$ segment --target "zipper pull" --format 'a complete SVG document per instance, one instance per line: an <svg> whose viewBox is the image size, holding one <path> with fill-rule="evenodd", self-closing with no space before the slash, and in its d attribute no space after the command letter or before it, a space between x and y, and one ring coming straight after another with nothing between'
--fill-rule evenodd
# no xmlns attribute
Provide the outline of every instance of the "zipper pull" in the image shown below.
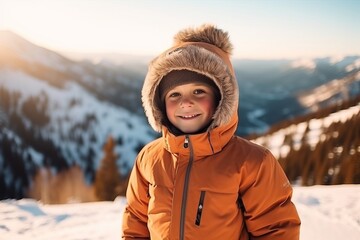
<svg viewBox="0 0 360 240"><path fill-rule="evenodd" d="M189 138L187 134L185 137L184 146L184 148L188 148L189 144Z"/></svg>

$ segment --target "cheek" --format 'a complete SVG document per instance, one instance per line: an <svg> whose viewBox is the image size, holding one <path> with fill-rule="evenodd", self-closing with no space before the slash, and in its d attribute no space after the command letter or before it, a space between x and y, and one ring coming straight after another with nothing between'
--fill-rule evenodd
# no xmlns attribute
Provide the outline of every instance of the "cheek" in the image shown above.
<svg viewBox="0 0 360 240"><path fill-rule="evenodd" d="M167 115L171 115L176 109L177 104L173 102L168 101L167 103L166 101L166 111Z"/></svg>
<svg viewBox="0 0 360 240"><path fill-rule="evenodd" d="M215 109L214 105L214 101L206 99L202 100L204 101L199 102L199 105L205 110L210 113L210 112L213 113Z"/></svg>

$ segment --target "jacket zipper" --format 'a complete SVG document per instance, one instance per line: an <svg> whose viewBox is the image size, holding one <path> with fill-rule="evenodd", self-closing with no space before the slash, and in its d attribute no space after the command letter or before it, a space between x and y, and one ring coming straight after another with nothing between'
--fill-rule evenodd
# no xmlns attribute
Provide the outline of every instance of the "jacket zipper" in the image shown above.
<svg viewBox="0 0 360 240"><path fill-rule="evenodd" d="M180 222L180 240L184 240L185 222L186 209L188 190L189 182L191 167L192 169L193 159L193 149L188 135L186 135L185 138L184 144L184 148L190 148L190 155L189 162L187 166L184 183L183 193L181 209Z"/></svg>
<svg viewBox="0 0 360 240"><path fill-rule="evenodd" d="M205 192L206 191L201 191L200 196L199 202L197 210L196 218L195 223L195 225L200 226L201 218L204 204Z"/></svg>
<svg viewBox="0 0 360 240"><path fill-rule="evenodd" d="M208 141L209 142L213 155L214 153L214 151L211 140L210 139L210 133L209 131L207 135Z"/></svg>
<svg viewBox="0 0 360 240"><path fill-rule="evenodd" d="M244 226L245 230L248 235L248 240L252 240L251 235L248 230L245 218L245 215L244 215L246 211L245 206L242 200L242 198L239 192L237 202L238 207L240 210L243 217Z"/></svg>

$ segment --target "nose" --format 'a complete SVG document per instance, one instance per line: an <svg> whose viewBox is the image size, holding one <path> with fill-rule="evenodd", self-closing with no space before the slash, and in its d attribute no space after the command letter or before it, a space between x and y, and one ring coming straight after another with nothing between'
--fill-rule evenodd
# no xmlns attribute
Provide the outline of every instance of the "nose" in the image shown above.
<svg viewBox="0 0 360 240"><path fill-rule="evenodd" d="M185 107L189 107L193 105L193 102L191 97L187 95L183 96L183 97L180 103L180 107L184 108Z"/></svg>

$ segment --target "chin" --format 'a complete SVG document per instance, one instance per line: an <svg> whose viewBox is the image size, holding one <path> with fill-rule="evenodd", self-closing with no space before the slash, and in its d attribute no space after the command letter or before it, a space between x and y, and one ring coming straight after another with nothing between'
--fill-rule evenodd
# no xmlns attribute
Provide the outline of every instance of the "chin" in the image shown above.
<svg viewBox="0 0 360 240"><path fill-rule="evenodd" d="M193 134L199 131L196 129L180 129L183 133L188 134Z"/></svg>
<svg viewBox="0 0 360 240"><path fill-rule="evenodd" d="M197 134L204 128L195 128L197 129L191 128L183 128L185 129L180 129L183 133L188 134Z"/></svg>
<svg viewBox="0 0 360 240"><path fill-rule="evenodd" d="M186 131L182 131L183 133L188 134L193 134L197 132L198 131L192 131L186 130L188 131L184 130Z"/></svg>

